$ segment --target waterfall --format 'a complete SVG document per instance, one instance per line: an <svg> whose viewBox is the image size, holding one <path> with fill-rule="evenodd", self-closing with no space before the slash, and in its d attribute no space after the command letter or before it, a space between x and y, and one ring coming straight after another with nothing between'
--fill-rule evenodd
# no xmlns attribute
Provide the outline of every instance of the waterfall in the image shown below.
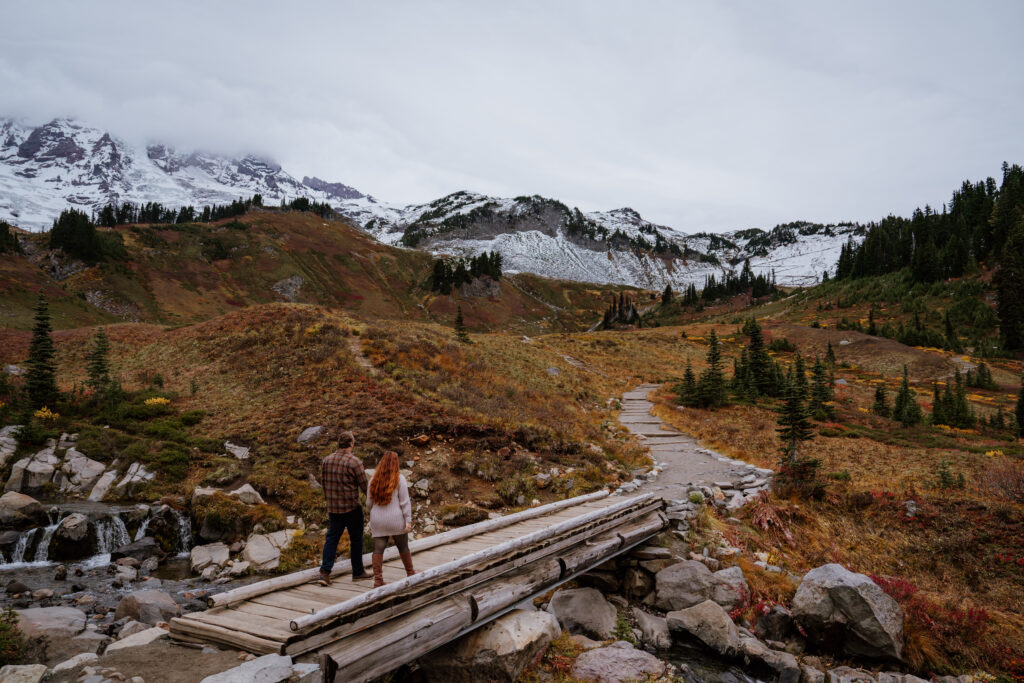
<svg viewBox="0 0 1024 683"><path fill-rule="evenodd" d="M115 549L131 542L131 538L124 523L116 513L106 519L96 522L97 548L98 555L108 555Z"/></svg>
<svg viewBox="0 0 1024 683"><path fill-rule="evenodd" d="M48 551L51 540L54 533L57 528L64 519L59 520L59 521L52 523L44 528L44 534L36 549L34 557L34 562L46 562L48 559Z"/></svg>
<svg viewBox="0 0 1024 683"><path fill-rule="evenodd" d="M179 511L172 508L172 512L174 515L178 525L179 541L178 548L179 556L189 555L192 545L191 521L189 516Z"/></svg>
<svg viewBox="0 0 1024 683"><path fill-rule="evenodd" d="M142 521L142 522L134 537L133 541L140 541L144 537L150 523L153 517L148 517Z"/></svg>
<svg viewBox="0 0 1024 683"><path fill-rule="evenodd" d="M25 532L19 537L12 554L11 563L16 564L24 563L24 557L31 541L39 530L38 527Z"/></svg>

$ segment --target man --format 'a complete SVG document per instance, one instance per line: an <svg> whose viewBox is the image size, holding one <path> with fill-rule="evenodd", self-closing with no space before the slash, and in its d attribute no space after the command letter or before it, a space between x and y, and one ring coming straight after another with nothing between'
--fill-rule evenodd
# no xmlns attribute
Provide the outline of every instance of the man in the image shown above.
<svg viewBox="0 0 1024 683"><path fill-rule="evenodd" d="M368 481L362 462L353 455L354 437L352 431L342 431L339 435L339 449L323 459L321 471L321 480L326 500L329 517L329 526L325 541L320 572L322 584L331 585L330 577L335 561L338 545L343 531L347 529L350 542L350 554L353 580L366 579L370 576L363 568L363 510L360 500L360 491L367 493Z"/></svg>

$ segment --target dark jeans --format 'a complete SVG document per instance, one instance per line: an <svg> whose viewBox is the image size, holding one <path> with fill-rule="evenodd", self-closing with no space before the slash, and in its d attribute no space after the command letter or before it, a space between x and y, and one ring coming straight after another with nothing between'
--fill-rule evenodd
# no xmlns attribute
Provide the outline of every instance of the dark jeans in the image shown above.
<svg viewBox="0 0 1024 683"><path fill-rule="evenodd" d="M330 573L334 566L339 542L343 531L347 529L350 541L350 554L353 577L364 573L363 558L363 532L364 518L362 506L358 506L352 510L344 513L329 513L329 526L324 545L321 570Z"/></svg>
<svg viewBox="0 0 1024 683"><path fill-rule="evenodd" d="M392 537L400 553L409 553L408 538L408 534L401 534ZM374 553L382 555L387 547L389 537L383 536L385 537L374 537Z"/></svg>

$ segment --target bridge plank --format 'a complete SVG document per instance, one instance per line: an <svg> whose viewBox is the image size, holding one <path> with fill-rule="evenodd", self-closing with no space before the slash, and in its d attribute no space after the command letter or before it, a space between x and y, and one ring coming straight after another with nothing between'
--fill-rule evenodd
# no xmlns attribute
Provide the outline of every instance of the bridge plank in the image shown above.
<svg viewBox="0 0 1024 683"><path fill-rule="evenodd" d="M206 642L213 642L243 649L256 654L265 654L280 653L283 648L281 643L241 632L187 619L183 617L178 617L171 620L172 632L180 632L193 637L199 638Z"/></svg>
<svg viewBox="0 0 1024 683"><path fill-rule="evenodd" d="M260 604L248 601L243 601L232 605L226 609L232 609L242 613L253 614L289 621L297 616L306 613L297 610Z"/></svg>
<svg viewBox="0 0 1024 683"><path fill-rule="evenodd" d="M223 628L236 630L269 640L286 641L294 636L286 622L276 619L253 614L205 611L188 615L192 620Z"/></svg>
<svg viewBox="0 0 1024 683"><path fill-rule="evenodd" d="M335 603L321 600L313 600L294 593L290 590L281 591L274 593L269 593L252 598L251 601L260 604L297 610L302 611L304 614L313 612Z"/></svg>

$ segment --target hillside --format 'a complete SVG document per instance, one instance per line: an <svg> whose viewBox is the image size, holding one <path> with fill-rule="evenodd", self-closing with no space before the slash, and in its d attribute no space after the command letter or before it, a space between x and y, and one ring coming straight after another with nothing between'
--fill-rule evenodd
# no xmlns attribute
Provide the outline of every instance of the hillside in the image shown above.
<svg viewBox="0 0 1024 683"><path fill-rule="evenodd" d="M28 328L37 291L52 298L57 325L65 327L119 320L182 324L208 319L253 304L288 301L325 305L368 317L434 320L450 325L461 302L469 328L514 329L530 332L587 327L599 318L612 288L550 280L527 274L511 276L481 288L468 285L451 296L438 296L425 286L434 260L428 253L381 244L343 220L327 220L308 212L254 209L238 218L207 224L132 225L100 230L122 244L124 253L91 266L47 249L45 235L19 233L25 253L0 254L0 289L4 296L0 309L6 328Z"/></svg>

